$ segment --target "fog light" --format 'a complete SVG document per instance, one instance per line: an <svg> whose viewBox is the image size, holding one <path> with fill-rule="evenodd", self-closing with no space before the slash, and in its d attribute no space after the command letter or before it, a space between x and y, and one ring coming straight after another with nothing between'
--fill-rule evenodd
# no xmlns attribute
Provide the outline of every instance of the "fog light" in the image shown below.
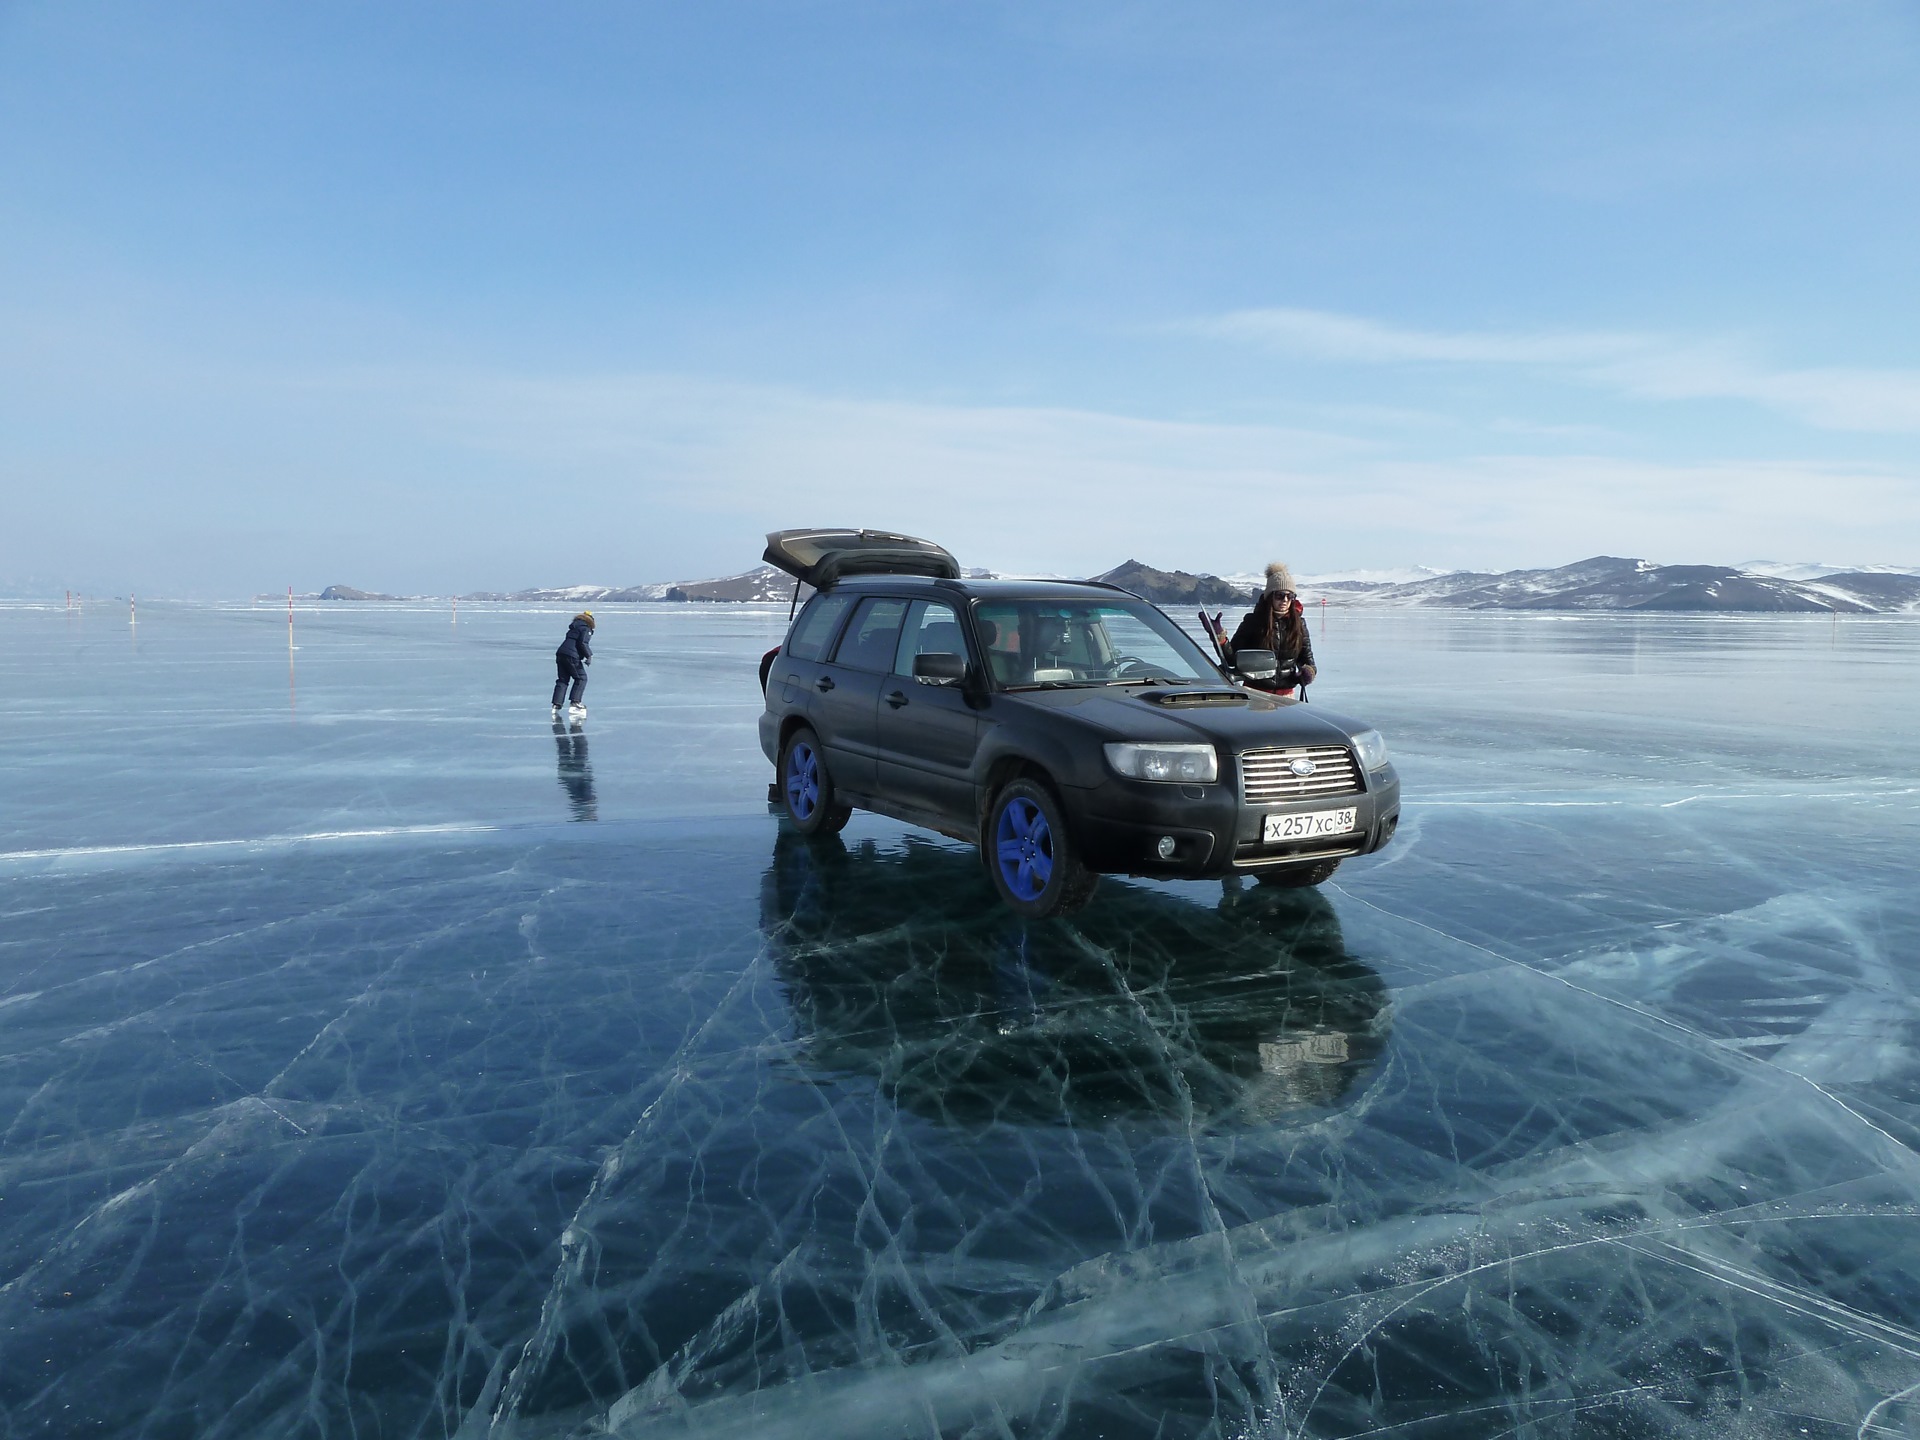
<svg viewBox="0 0 1920 1440"><path fill-rule="evenodd" d="M1160 837L1156 847L1158 856L1163 860L1171 859L1175 853L1176 845L1175 838L1169 835Z"/></svg>

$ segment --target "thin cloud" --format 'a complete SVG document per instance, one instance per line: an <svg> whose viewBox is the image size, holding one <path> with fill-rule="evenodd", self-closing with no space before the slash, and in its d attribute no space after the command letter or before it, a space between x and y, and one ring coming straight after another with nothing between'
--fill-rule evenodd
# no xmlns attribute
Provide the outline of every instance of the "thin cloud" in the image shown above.
<svg viewBox="0 0 1920 1440"><path fill-rule="evenodd" d="M1574 332L1535 334L1424 331L1392 326L1366 318L1306 309L1270 308L1237 311L1200 322L1199 330L1219 337L1251 341L1317 358L1364 363L1435 362L1540 365L1582 365L1630 356L1647 348L1648 338L1625 334Z"/></svg>
<svg viewBox="0 0 1920 1440"><path fill-rule="evenodd" d="M1920 527L1920 476L1911 463L1732 457L1676 463L1592 454L1606 438L1545 434L1524 453L1487 453L1468 426L1444 436L1388 432L1377 417L1355 417L1354 433L1067 407L921 402L660 372L505 372L427 362L369 367L235 368L166 353L56 375L69 419L30 446L16 431L0 455L25 482L0 551L0 568L79 565L144 588L163 554L200 584L245 593L288 577L308 586L339 580L387 589L500 588L603 577L620 583L694 578L752 564L762 531L796 523L869 523L937 537L972 564L1085 574L1127 559L1237 573L1279 555L1311 571L1407 564L1496 568L1570 560L1598 552L1732 563L1757 553L1903 559ZM1644 369L1608 382L1689 393L1744 381L1722 356L1698 353L1689 368ZM82 420L111 403L120 421L105 435ZM259 544L235 545L235 527L285 532ZM380 512L381 527L350 526L340 516Z"/></svg>
<svg viewBox="0 0 1920 1440"><path fill-rule="evenodd" d="M1840 367L1771 370L1734 353L1699 347L1644 354L1590 370L1588 377L1638 397L1660 400L1725 399L1762 404L1822 429L1894 433L1920 432L1920 370Z"/></svg>
<svg viewBox="0 0 1920 1440"><path fill-rule="evenodd" d="M1176 421L1081 409L901 403L675 376L506 377L421 376L414 400L470 445L509 453L615 513L635 485L742 529L845 520L895 526L950 542L969 563L1059 571L1103 568L1133 553L1190 568L1246 569L1245 551L1283 548L1351 564L1382 553L1448 566L1546 562L1605 551L1662 560L1733 560L1794 534L1816 549L1873 551L1886 534L1920 528L1920 485L1909 470L1840 462L1729 459L1674 464L1574 453L1408 458L1338 435L1270 426ZM410 388L387 378L375 387L388 396Z"/></svg>
<svg viewBox="0 0 1920 1440"><path fill-rule="evenodd" d="M1194 328L1203 334L1248 343L1303 358L1359 364L1449 364L1528 368L1635 398L1660 401L1731 400L1761 405L1822 429L1893 433L1920 433L1920 370L1853 367L1779 368L1730 343L1621 332L1454 332L1417 330L1338 313L1288 308L1248 309L1202 320Z"/></svg>

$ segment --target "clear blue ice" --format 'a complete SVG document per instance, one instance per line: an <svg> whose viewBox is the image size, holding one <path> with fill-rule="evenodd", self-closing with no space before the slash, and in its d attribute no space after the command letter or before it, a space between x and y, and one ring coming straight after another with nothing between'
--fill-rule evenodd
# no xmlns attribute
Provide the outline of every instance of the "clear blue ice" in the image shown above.
<svg viewBox="0 0 1920 1440"><path fill-rule="evenodd" d="M783 629L784 610L713 606L607 607L581 728L546 713L563 610L349 605L285 610L146 605L0 609L0 1436L1078 1436L1905 1435L1920 1428L1920 623L1895 619L1618 618L1339 612L1316 630L1324 702L1385 732L1407 789L1398 840L1311 893L1111 880L1074 920L1025 927L1000 909L968 848L865 815L825 848L786 833L767 807L754 665Z"/></svg>

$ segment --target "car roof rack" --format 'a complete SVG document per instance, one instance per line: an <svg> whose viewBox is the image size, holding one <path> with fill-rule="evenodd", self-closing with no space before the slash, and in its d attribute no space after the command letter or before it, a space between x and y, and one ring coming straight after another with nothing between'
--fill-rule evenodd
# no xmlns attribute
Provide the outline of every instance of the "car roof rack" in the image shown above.
<svg viewBox="0 0 1920 1440"><path fill-rule="evenodd" d="M845 576L873 574L915 575L955 581L961 575L958 563L947 550L929 541L890 532L864 529L808 529L769 532L763 560L818 591L827 588Z"/></svg>

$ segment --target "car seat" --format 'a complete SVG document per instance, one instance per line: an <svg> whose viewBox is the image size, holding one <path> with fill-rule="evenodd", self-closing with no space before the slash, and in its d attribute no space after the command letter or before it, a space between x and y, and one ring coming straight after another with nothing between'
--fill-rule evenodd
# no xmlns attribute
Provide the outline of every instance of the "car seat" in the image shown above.
<svg viewBox="0 0 1920 1440"><path fill-rule="evenodd" d="M979 636L986 650L987 661L996 681L1002 684L1010 684L1015 682L1020 658L1017 651L999 648L1001 636L998 622L978 616L976 623Z"/></svg>
<svg viewBox="0 0 1920 1440"><path fill-rule="evenodd" d="M1034 643L1031 678L1036 682L1075 679L1077 673L1064 661L1060 653L1065 645L1068 633L1068 622L1059 616L1041 616L1036 619L1033 629Z"/></svg>

